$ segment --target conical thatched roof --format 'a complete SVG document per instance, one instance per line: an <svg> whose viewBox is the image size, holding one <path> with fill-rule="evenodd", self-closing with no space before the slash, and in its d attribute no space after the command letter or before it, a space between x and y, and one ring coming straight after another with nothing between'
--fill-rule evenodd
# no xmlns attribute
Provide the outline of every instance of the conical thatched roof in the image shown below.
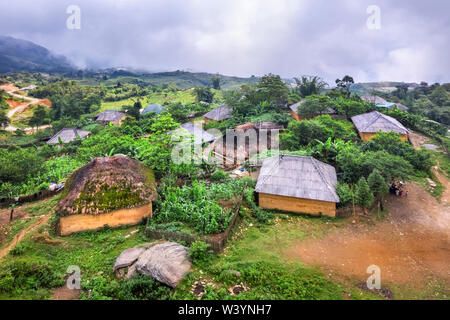
<svg viewBox="0 0 450 320"><path fill-rule="evenodd" d="M155 182L153 171L137 161L124 156L119 155L117 156L96 158L72 174L66 183L64 192L62 198L58 204L56 211L60 216L64 216L76 214L99 214L122 208L129 208L142 205L149 203L157 197Z"/></svg>
<svg viewBox="0 0 450 320"><path fill-rule="evenodd" d="M377 111L372 112L363 114L355 116L351 118L355 126L359 132L368 133L375 133L379 131L386 132L394 131L394 132L402 134L407 134L408 130L400 122L393 118Z"/></svg>
<svg viewBox="0 0 450 320"><path fill-rule="evenodd" d="M232 110L226 103L215 108L204 115L204 117L212 120L221 121L226 119L231 118Z"/></svg>
<svg viewBox="0 0 450 320"><path fill-rule="evenodd" d="M312 157L306 156L279 155L281 156L272 157L264 160L255 189L256 192L297 198L317 200L339 203L339 198L335 190L337 180L335 168L329 165L319 161Z"/></svg>

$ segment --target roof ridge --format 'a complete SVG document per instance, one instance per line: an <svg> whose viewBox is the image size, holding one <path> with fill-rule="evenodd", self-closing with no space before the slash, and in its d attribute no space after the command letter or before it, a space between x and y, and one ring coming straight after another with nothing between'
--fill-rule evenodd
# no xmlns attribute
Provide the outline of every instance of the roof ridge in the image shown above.
<svg viewBox="0 0 450 320"><path fill-rule="evenodd" d="M374 113L377 115L377 117L363 128L359 131L365 130L379 119L381 115L381 113L375 110L376 111L373 111L367 114ZM363 114L361 115L359 116L361 116L365 115Z"/></svg>
<svg viewBox="0 0 450 320"><path fill-rule="evenodd" d="M267 180L271 177L272 171L276 170L275 169L275 165L272 165L272 166L269 170L268 174L264 177L263 178L260 185L261 185L265 184ZM278 164L280 165L282 160L284 156L285 155L278 155ZM274 158L276 157L272 157L270 158ZM256 191L256 187L255 185L255 189ZM269 157L268 159L270 159Z"/></svg>
<svg viewBox="0 0 450 320"><path fill-rule="evenodd" d="M313 165L316 170L319 174L320 177L325 184L329 190L334 195L336 192L329 184L327 180L323 175L323 174L319 168L318 169L316 161L318 162L320 161L314 158L315 157L310 156ZM323 163L323 164L328 165L328 164Z"/></svg>

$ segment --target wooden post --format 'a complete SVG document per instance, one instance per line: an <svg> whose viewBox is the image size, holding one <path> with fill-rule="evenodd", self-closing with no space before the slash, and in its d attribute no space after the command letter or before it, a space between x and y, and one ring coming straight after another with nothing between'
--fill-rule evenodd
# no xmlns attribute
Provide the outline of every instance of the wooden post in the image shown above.
<svg viewBox="0 0 450 320"><path fill-rule="evenodd" d="M13 220L14 208L11 208L10 217L10 222Z"/></svg>

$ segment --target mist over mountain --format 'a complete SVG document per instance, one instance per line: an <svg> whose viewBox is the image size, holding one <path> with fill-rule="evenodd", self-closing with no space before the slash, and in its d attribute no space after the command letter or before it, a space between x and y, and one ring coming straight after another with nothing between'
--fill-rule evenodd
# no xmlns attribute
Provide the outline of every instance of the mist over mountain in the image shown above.
<svg viewBox="0 0 450 320"><path fill-rule="evenodd" d="M75 68L66 57L54 54L46 48L29 41L15 38L8 36L0 36L0 73L4 73L21 71L40 72L69 72L74 70Z"/></svg>

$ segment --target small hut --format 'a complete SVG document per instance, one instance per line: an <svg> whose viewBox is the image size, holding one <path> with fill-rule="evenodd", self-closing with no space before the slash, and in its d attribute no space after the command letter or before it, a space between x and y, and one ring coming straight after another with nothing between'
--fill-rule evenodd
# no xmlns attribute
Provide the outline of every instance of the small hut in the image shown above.
<svg viewBox="0 0 450 320"><path fill-rule="evenodd" d="M363 114L355 116L351 118L360 136L363 141L368 141L376 135L378 131L385 132L389 132L393 131L399 134L402 141L406 141L408 138L408 134L409 132L400 122L393 118L377 111L372 112Z"/></svg>
<svg viewBox="0 0 450 320"><path fill-rule="evenodd" d="M228 104L224 104L217 107L205 114L204 113L205 122L208 122L212 120L217 121L222 121L232 117L232 108L227 105Z"/></svg>
<svg viewBox="0 0 450 320"><path fill-rule="evenodd" d="M197 126L195 126L193 122L189 122L181 125L180 128L184 129L189 134L193 135L194 139L194 144L200 144L209 143L213 142L216 138L215 136L205 131L201 128Z"/></svg>
<svg viewBox="0 0 450 320"><path fill-rule="evenodd" d="M90 135L89 131L82 130L74 128L64 128L57 133L51 138L47 141L47 144L66 144L79 139L83 139Z"/></svg>
<svg viewBox="0 0 450 320"><path fill-rule="evenodd" d="M167 110L167 108L158 104L149 104L143 109L141 113L142 115L153 112L153 113L158 114L162 113L162 112Z"/></svg>
<svg viewBox="0 0 450 320"><path fill-rule="evenodd" d="M117 227L124 225L134 225L140 223L143 218L152 216L152 203L157 197L156 186L153 171L137 161L121 155L109 157L95 158L90 162L73 173L66 182L62 197L56 208L56 212L59 218L59 230L62 236L77 232L87 230L97 230L104 226Z"/></svg>
<svg viewBox="0 0 450 320"><path fill-rule="evenodd" d="M264 160L257 182L255 190L258 194L260 208L275 209L298 213L305 213L315 215L325 215L334 217L336 213L336 204L340 201L335 189L337 179L335 168L329 165L319 161L312 157L306 156L281 155L274 157L268 158Z"/></svg>
<svg viewBox="0 0 450 320"><path fill-rule="evenodd" d="M105 111L100 113L95 116L95 119L101 123L102 125L106 125L110 123L117 125L120 125L123 119L124 117L125 119L125 114L121 112L114 110L107 110Z"/></svg>

